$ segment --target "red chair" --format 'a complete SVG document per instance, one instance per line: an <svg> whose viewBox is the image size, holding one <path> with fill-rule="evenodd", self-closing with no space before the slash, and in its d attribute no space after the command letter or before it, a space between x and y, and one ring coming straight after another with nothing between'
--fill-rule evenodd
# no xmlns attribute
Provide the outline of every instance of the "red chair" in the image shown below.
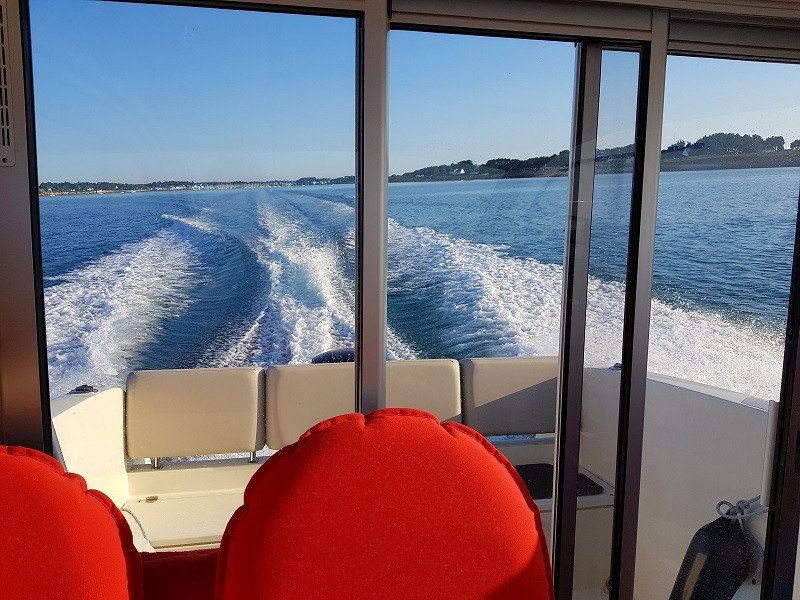
<svg viewBox="0 0 800 600"><path fill-rule="evenodd" d="M116 506L101 492L87 489L84 479L78 475L65 473L60 463L51 457L29 448L0 446L0 598L12 600L194 600L212 600L216 567L216 550L140 554L135 548L129 526Z"/></svg>
<svg viewBox="0 0 800 600"><path fill-rule="evenodd" d="M43 600L140 600L142 596L142 565L128 525L115 505L103 493L86 489L85 481L80 476L66 473L56 460L39 452L25 448L0 446L0 596L10 599Z"/></svg>
<svg viewBox="0 0 800 600"><path fill-rule="evenodd" d="M461 424L440 424L434 415L411 409L384 409L367 416L350 414L328 420L307 431L297 442L281 450L257 471L245 490L244 504L232 517L223 536L218 563L216 591L217 600L261 599L265 600L452 599L464 600L553 599L551 572L538 510L516 472L504 457L479 434Z"/></svg>

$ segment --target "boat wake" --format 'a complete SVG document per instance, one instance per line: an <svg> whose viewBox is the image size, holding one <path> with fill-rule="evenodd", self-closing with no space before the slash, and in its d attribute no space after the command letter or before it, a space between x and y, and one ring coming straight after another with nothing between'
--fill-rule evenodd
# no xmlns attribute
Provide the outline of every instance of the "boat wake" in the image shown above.
<svg viewBox="0 0 800 600"><path fill-rule="evenodd" d="M283 364L308 363L316 355L333 348L353 347L355 338L354 315L355 297L353 276L355 251L353 209L345 203L317 198L307 198L296 193L280 203L265 203L258 206L259 224L263 233L251 241L250 247L264 270L268 284L253 324L245 334L228 345L211 363L215 366L229 366L246 364ZM415 353L390 329L388 336L389 358L413 358Z"/></svg>
<svg viewBox="0 0 800 600"><path fill-rule="evenodd" d="M436 331L439 343L453 357L558 355L561 303L562 266L510 256L503 247L477 244L423 227L407 228L395 221L390 221L390 295L432 298L417 318ZM676 307L657 299L651 305L649 370L775 401L779 394L783 354L783 340L780 333L724 315ZM587 367L610 367L621 360L625 284L589 277L585 363ZM390 319L408 317L390 309Z"/></svg>
<svg viewBox="0 0 800 600"><path fill-rule="evenodd" d="M52 279L45 291L49 369L53 395L59 395L84 382L97 386L121 385L129 369L159 367L147 363L172 346L203 344L184 367L306 363L325 350L354 346L355 265L354 208L346 199L317 197L303 191L275 189L242 199L242 207L250 212L238 219L207 209L203 219L159 212L169 226L142 241L123 245L112 253ZM507 247L479 243L426 227L410 227L389 219L389 305L388 354L390 358L467 357L556 355L559 349L562 265L512 255ZM784 341L780 332L710 311L677 307L663 301L652 301L649 370L769 399L778 398ZM586 338L586 366L607 367L621 361L624 297L624 283L590 277ZM242 256L251 262L245 269Z"/></svg>
<svg viewBox="0 0 800 600"><path fill-rule="evenodd" d="M199 219L174 215L165 213L161 215L162 218L169 221L180 223L198 230L205 233L217 233L217 228L210 224Z"/></svg>
<svg viewBox="0 0 800 600"><path fill-rule="evenodd" d="M161 230L152 238L122 246L116 253L105 256L58 278L63 282L47 287L45 294L48 358L52 397L56 397L83 383L89 383L98 388L120 384L134 367L137 350L157 336L162 319L179 317L192 301L191 290L197 281L198 259L190 244L169 231Z"/></svg>

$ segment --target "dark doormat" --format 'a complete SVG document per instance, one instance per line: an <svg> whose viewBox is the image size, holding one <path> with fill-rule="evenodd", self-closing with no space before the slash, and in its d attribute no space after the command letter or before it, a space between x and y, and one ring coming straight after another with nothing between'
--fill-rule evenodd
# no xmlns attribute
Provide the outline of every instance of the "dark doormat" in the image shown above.
<svg viewBox="0 0 800 600"><path fill-rule="evenodd" d="M514 465L534 500L548 499L552 498L553 477L553 465L544 463L532 464ZM592 480L583 473L579 473L578 477L577 494L579 497L597 495L603 493L603 487Z"/></svg>

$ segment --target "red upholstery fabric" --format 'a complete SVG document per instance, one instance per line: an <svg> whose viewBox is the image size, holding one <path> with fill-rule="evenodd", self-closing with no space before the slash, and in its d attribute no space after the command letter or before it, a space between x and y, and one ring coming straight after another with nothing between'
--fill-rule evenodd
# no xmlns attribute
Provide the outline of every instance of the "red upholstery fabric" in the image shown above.
<svg viewBox="0 0 800 600"><path fill-rule="evenodd" d="M0 446L0 597L11 599L42 600L140 600L142 596L142 569L138 553L135 549L129 527L120 512L106 496L99 492L86 489L85 481L78 475L64 473L60 464L51 457L27 448Z"/></svg>
<svg viewBox="0 0 800 600"><path fill-rule="evenodd" d="M141 553L144 576L144 600L214 600L214 584L218 551L217 549L191 551L148 553Z"/></svg>
<svg viewBox="0 0 800 600"><path fill-rule="evenodd" d="M259 599L270 600L445 599L474 600L549 599L553 597L550 567L538 510L517 474L505 458L478 433L455 422L441 425L434 415L411 409L384 409L367 416L353 414L333 418L310 429L296 443L281 450L260 468L246 488L243 505L233 516L223 536L218 564L216 596L221 600Z"/></svg>

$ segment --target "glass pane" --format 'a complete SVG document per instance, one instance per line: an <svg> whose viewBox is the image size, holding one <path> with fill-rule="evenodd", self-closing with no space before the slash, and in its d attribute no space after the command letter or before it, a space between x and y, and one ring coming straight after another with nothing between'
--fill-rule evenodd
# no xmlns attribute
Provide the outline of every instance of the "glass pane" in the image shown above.
<svg viewBox="0 0 800 600"><path fill-rule="evenodd" d="M760 584L755 561L746 560L750 548L755 556L764 538L765 517L754 503L741 526L731 518L700 529L719 518L717 503L756 499L761 494L768 407L779 397L800 173L800 154L789 146L800 135L799 66L670 56L668 64L650 338L649 367L636 577L638 597L686 597L693 585L699 591L719 583L721 564L737 572L743 584L736 598L758 598ZM701 541L713 535L729 537L703 549ZM721 504L721 514L732 508Z"/></svg>
<svg viewBox="0 0 800 600"><path fill-rule="evenodd" d="M568 183L567 179L575 53L573 44L473 36L397 31L391 32L388 320L389 358L404 359L387 365L388 404L409 402L399 391L393 375L402 363L418 372L416 379L428 392L416 394L412 403L437 413L442 418L456 418L486 435L517 465L543 512L544 530L549 532L564 237ZM434 385L435 359L450 359L452 385L457 387L460 368L464 414L456 401L445 407L432 403L440 395Z"/></svg>
<svg viewBox="0 0 800 600"><path fill-rule="evenodd" d="M582 408L579 488L584 494L578 501L575 569L574 598L607 598L611 556L619 399L619 365L622 359L622 342L627 258L630 221L639 65L639 53L604 50L602 56L601 82L590 254L590 275L588 291L583 404Z"/></svg>
<svg viewBox="0 0 800 600"><path fill-rule="evenodd" d="M304 362L332 346L353 343L353 315L354 25L351 20L244 12L92 2L63 3L63 8L36 1L33 7L36 99L46 304L51 388L56 397L85 382L100 387L121 384L129 370L294 362ZM302 179L311 175L321 178L347 176L345 185L308 186L303 183L332 183ZM316 92L318 85L327 88L324 100Z"/></svg>
<svg viewBox="0 0 800 600"><path fill-rule="evenodd" d="M264 446L264 367L309 362L318 354L354 344L355 19L130 3L33 0L31 6L45 306L50 386L57 441L69 467L124 505L158 495L143 511L158 512L161 498L183 494L166 475L155 482L142 474L150 459L165 457L160 465L181 470L184 455L238 454L237 461ZM272 449L293 441L307 428L332 414L354 410L352 365L345 365L337 400L319 414L304 397L292 396L295 429L281 430L273 417L265 435ZM221 511L207 533L217 542L228 519L224 513L241 503L241 490L257 464L215 478L212 473L193 494L220 494ZM192 545L193 533L173 532L151 541L158 547ZM279 380L284 382L313 377L301 369ZM108 465L96 465L86 456L107 457ZM84 394L66 395L85 383Z"/></svg>

